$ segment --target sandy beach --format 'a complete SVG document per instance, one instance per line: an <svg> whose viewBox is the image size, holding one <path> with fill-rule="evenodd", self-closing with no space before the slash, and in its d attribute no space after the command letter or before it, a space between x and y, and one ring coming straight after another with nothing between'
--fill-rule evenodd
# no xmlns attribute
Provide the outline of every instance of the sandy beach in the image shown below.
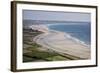
<svg viewBox="0 0 100 73"><path fill-rule="evenodd" d="M51 30L52 31L48 31L39 35L34 38L33 37L33 41L34 41L38 44L44 46L42 47L49 49L47 50L52 50L58 53L63 56L68 57L70 56L71 58L76 59L90 59L90 47L86 45L85 44L73 39L73 38L70 37L70 35L63 32L62 32Z"/></svg>

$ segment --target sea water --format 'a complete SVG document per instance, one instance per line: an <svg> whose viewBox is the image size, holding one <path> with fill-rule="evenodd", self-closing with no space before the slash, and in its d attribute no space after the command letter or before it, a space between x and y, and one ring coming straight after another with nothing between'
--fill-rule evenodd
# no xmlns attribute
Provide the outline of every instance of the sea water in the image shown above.
<svg viewBox="0 0 100 73"><path fill-rule="evenodd" d="M48 27L49 29L63 32L68 33L73 37L74 37L83 42L86 44L90 45L91 39L91 26L89 22L69 22L67 23L59 23L49 24Z"/></svg>

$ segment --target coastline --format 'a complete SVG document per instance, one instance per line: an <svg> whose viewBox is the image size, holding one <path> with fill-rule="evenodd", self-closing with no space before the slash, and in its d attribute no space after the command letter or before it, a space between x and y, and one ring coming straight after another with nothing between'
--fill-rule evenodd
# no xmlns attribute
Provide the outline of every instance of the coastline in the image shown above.
<svg viewBox="0 0 100 73"><path fill-rule="evenodd" d="M53 32L58 32L59 34L59 32L64 34L65 37L73 40L85 46L90 47L90 45L85 43L85 42L80 40L75 37L72 36L68 33L63 32L54 30L49 30Z"/></svg>
<svg viewBox="0 0 100 73"><path fill-rule="evenodd" d="M71 36L67 33L67 34L63 32L52 30L48 31L47 31L41 34L36 36L36 37L33 38L33 42L34 40L37 44L41 45L46 48L50 50L52 50L66 57L70 56L69 55L74 59L90 59L90 50L89 46L88 46L75 38Z"/></svg>

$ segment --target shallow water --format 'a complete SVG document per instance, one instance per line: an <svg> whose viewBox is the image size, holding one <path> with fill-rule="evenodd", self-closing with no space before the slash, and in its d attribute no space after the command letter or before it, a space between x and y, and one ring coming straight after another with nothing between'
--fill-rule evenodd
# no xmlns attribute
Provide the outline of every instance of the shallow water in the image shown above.
<svg viewBox="0 0 100 73"><path fill-rule="evenodd" d="M67 33L68 33L73 37L77 38L78 40L82 41L86 44L89 44L90 46L91 38L91 27L90 23L86 23L85 21L85 23L81 22L74 22L76 23L71 22L73 23L70 22L66 23L58 23L52 24L50 25L49 23L48 28L52 30L52 29L57 31L61 31Z"/></svg>

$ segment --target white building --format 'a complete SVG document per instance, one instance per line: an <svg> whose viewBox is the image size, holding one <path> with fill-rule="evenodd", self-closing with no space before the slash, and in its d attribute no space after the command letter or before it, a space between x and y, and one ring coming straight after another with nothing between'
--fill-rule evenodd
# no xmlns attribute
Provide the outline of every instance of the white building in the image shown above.
<svg viewBox="0 0 100 73"><path fill-rule="evenodd" d="M39 25L38 23L37 25L33 25L29 27L33 29L33 30L37 30L43 32L48 32L48 27L42 24Z"/></svg>

